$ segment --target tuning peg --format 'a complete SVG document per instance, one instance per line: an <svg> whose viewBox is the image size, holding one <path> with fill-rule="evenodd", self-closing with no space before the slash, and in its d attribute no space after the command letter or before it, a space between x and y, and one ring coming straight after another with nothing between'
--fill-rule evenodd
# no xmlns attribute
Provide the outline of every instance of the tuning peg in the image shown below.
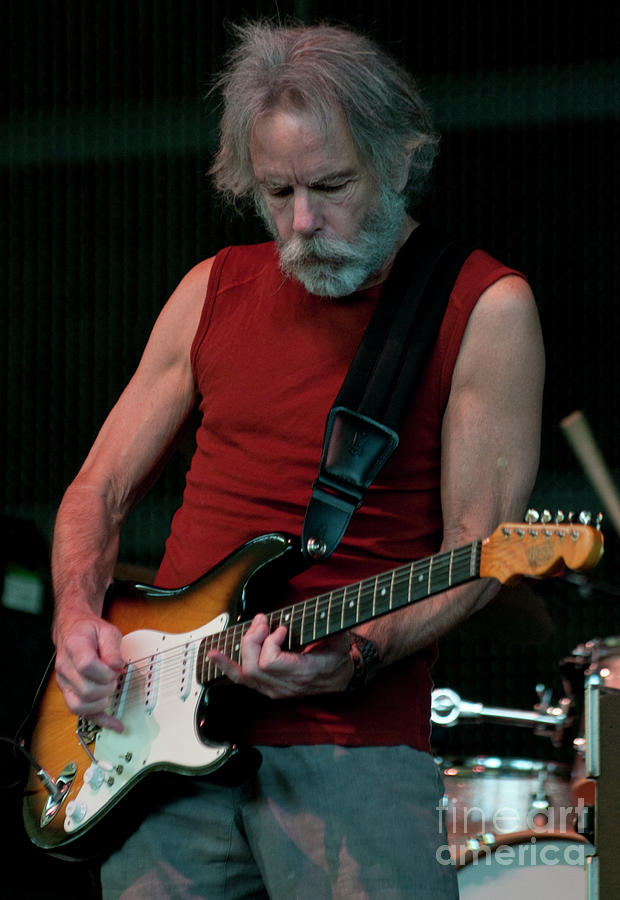
<svg viewBox="0 0 620 900"><path fill-rule="evenodd" d="M596 529L600 531L604 517L602 512L599 512L596 517Z"/></svg>
<svg viewBox="0 0 620 900"><path fill-rule="evenodd" d="M534 509L528 509L527 514L526 512L525 519L526 523L530 524L534 524L538 522L539 518L539 513Z"/></svg>
<svg viewBox="0 0 620 900"><path fill-rule="evenodd" d="M564 520L565 517L563 511L559 510L556 513L554 520L557 525L561 524Z"/></svg>
<svg viewBox="0 0 620 900"><path fill-rule="evenodd" d="M567 518L568 523L571 524L573 523L574 515L575 515L573 511L569 511Z"/></svg>
<svg viewBox="0 0 620 900"><path fill-rule="evenodd" d="M552 517L550 511L548 510L543 510L543 511L540 518L541 523L546 524L550 522Z"/></svg>
<svg viewBox="0 0 620 900"><path fill-rule="evenodd" d="M590 522L592 518L591 512L586 511L582 511L579 515L579 519L580 523L587 526Z"/></svg>

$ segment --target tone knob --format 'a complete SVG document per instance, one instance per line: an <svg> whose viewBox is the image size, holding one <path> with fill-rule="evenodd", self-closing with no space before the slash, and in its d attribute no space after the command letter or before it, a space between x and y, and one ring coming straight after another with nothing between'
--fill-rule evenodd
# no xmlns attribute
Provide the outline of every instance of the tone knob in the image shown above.
<svg viewBox="0 0 620 900"><path fill-rule="evenodd" d="M84 773L84 782L89 785L94 792L103 784L106 776L104 770L97 764L93 763Z"/></svg>

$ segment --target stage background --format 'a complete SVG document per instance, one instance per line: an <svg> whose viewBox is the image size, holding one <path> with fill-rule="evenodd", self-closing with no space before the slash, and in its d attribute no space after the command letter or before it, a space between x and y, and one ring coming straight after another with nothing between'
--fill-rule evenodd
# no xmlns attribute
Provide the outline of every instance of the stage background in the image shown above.
<svg viewBox="0 0 620 900"><path fill-rule="evenodd" d="M541 467L531 504L542 510L604 508L560 431L559 420L575 410L583 410L618 484L620 310L618 302L620 83L620 8L610 4L559 2L436 2L431 4L376 2L200 2L196 0L28 0L7 5L5 33L1 154L3 201L0 238L3 246L0 369L4 589L0 611L1 673L4 685L0 734L15 734L49 652L50 597L47 561L55 509L110 407L132 373L157 313L185 271L224 244L261 239L259 223L221 209L205 175L216 138L217 109L205 96L231 39L227 23L263 15L348 23L377 37L416 74L444 138L430 195L420 214L458 234L475 236L487 250L529 275L540 307L548 358ZM591 578L556 580L510 595L498 612L477 618L444 641L435 679L470 700L528 709L536 702L535 685L541 681L562 695L561 662L579 642L619 633L617 536L608 522L606 557ZM121 561L152 568L161 554L170 518L180 499L189 445L179 452L156 487L131 517L123 537ZM453 756L473 753L566 758L529 730L465 724L436 737L438 751ZM42 896L47 863L33 862L17 836L31 874L15 895ZM75 881L58 885L58 896L70 897ZM14 767L6 749L8 780ZM45 897L57 889L47 880Z"/></svg>

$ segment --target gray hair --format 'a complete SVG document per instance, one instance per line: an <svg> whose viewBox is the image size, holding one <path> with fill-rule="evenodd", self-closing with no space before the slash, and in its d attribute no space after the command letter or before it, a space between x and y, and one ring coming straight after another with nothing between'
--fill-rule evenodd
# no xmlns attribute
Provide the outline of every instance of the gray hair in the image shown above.
<svg viewBox="0 0 620 900"><path fill-rule="evenodd" d="M282 27L260 22L234 27L238 41L215 87L221 90L224 103L220 129L220 144L211 169L216 189L232 200L255 196L256 182L250 158L250 139L257 119L282 104L311 111L326 134L334 108L342 108L359 155L383 184L391 184L409 162L409 178L405 190L409 205L415 204L422 195L438 149L439 139L432 126L429 113L420 95L413 77L371 40L346 28L327 25Z"/></svg>

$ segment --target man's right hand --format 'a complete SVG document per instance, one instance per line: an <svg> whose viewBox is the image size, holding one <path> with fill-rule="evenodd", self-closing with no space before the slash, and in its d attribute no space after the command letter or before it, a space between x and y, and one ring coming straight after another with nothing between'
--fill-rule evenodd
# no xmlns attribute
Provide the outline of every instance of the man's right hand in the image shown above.
<svg viewBox="0 0 620 900"><path fill-rule="evenodd" d="M124 729L120 720L106 713L106 707L116 687L118 676L125 665L120 652L121 633L116 627L93 614L84 614L61 624L57 623L55 630L57 652L55 665L57 682L62 692L69 710L76 715L85 717L94 724L120 732Z"/></svg>
<svg viewBox="0 0 620 900"><path fill-rule="evenodd" d="M120 633L99 617L103 596L113 579L122 527L128 513L156 475L197 401L190 350L201 314L213 259L198 264L185 276L158 317L136 372L106 419L82 468L65 493L56 519L52 549L52 570L55 600L54 642L57 649L56 673L58 683L70 711L95 723L121 732L122 722L106 714L107 700L113 694L123 663L120 653Z"/></svg>

